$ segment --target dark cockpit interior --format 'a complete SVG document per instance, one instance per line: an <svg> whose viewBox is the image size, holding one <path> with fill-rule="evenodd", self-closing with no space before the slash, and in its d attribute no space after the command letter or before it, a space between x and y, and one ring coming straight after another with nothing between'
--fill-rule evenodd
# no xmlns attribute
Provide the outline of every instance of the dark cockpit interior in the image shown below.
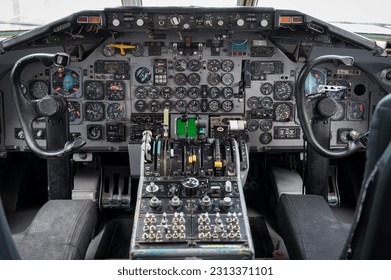
<svg viewBox="0 0 391 280"><path fill-rule="evenodd" d="M387 206L391 104L388 94L391 90L391 66L389 43L375 41L297 11L255 7L212 8L192 7L120 7L78 12L0 42L0 192L4 213L0 213L1 228L4 235L0 244L2 259L347 259L390 259L389 251L380 249L389 246L390 227L382 222Z"/></svg>

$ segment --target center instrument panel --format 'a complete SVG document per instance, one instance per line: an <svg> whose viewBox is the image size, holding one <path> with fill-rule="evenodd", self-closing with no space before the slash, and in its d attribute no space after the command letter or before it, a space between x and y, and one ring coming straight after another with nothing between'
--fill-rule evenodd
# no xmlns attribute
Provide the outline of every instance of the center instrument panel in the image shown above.
<svg viewBox="0 0 391 280"><path fill-rule="evenodd" d="M80 135L87 140L86 151L119 151L128 149L128 144L141 144L143 130L161 129L164 109L168 109L170 114L206 116L209 123L212 117L227 116L245 120L242 130L247 132L251 150L258 151L289 149L301 149L303 145L303 134L297 116L297 109L294 94L296 77L303 64L290 55L296 52L284 47L284 41L296 40L294 27L300 29L300 36L305 32L308 45L324 54L338 53L338 48L323 48L314 43L316 37L306 22L306 16L299 13L290 17L288 24L282 21L281 11L277 12L272 9L258 9L254 11L212 9L208 11L179 9L175 12L158 8L144 9L139 10L107 9L103 12L89 12L73 15L74 26L67 34L75 40L88 38L88 42L95 46L82 58L73 54L69 68L64 69L60 67L46 68L41 65L31 65L23 72L22 81L26 98L39 99L48 94L62 95L67 99L72 137ZM315 94L319 89L336 99L338 103L338 111L332 118L332 130L331 147L344 146L347 141L346 136L351 129L361 133L367 132L369 118L374 107L384 93L363 71L357 68L324 64L313 71L306 81L306 94ZM27 148L13 108L4 108L6 123L12 124L5 127L5 147L10 150L23 150ZM34 132L39 144L44 145L46 136L43 121L37 120L34 126ZM324 33L322 39L326 43L337 39ZM99 36L101 30L109 32L110 36ZM58 48L48 47L48 52L57 52Z"/></svg>

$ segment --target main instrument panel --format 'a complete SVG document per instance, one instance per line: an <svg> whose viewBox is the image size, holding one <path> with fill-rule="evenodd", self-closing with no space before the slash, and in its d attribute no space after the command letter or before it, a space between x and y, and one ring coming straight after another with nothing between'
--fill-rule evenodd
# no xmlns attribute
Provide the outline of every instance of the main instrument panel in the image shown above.
<svg viewBox="0 0 391 280"><path fill-rule="evenodd" d="M325 33L318 35L306 21L306 16L296 12L286 16L282 12L269 9L258 9L249 11L245 9L231 10L212 9L208 11L196 9L191 11L179 8L174 12L161 8L149 9L136 8L135 10L107 9L103 12L89 12L76 14L72 18L74 26L57 26L69 30L63 33L75 40L86 40L88 43L78 45L78 51L68 49L69 42L65 42L62 47L72 52L71 61L69 68L56 67L48 68L38 64L29 66L22 76L23 89L27 99L38 99L50 94L67 98L72 137L80 135L87 140L86 151L126 151L129 143L140 143L140 132L161 125L165 109L172 114L205 116L209 122L212 117L227 116L244 120L244 127L239 128L248 133L251 150L258 151L303 149L303 135L297 115L295 96L295 82L299 71L303 65L301 57L310 58L311 52L303 50L303 45L309 46L319 54L331 54L342 52L347 45L334 44L335 38ZM305 95L324 94L336 99L338 106L337 113L331 117L331 147L343 147L347 142L346 136L351 129L361 133L367 132L369 118L374 107L384 92L361 68L330 64L324 64L313 70L306 80ZM27 149L14 109L5 107L5 119L10 120L5 128L5 148L11 150L22 150ZM45 145L46 134L42 120L37 119L33 131L40 145ZM43 47L43 51L57 52L59 47ZM291 49L293 41L298 50ZM60 40L49 36L48 40ZM84 52L80 48L90 48Z"/></svg>

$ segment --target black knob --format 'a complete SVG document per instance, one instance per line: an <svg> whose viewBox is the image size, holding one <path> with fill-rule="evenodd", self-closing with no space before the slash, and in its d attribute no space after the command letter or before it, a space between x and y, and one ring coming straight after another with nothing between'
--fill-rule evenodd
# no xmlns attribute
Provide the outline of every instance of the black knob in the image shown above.
<svg viewBox="0 0 391 280"><path fill-rule="evenodd" d="M184 187L184 194L187 196L194 196L197 194L199 185L199 180L195 178L191 177L186 179L182 182L182 184Z"/></svg>
<svg viewBox="0 0 391 280"><path fill-rule="evenodd" d="M333 99L329 97L327 97L322 99L321 99L318 104L317 107L319 114L327 118L333 116L337 111L337 102Z"/></svg>

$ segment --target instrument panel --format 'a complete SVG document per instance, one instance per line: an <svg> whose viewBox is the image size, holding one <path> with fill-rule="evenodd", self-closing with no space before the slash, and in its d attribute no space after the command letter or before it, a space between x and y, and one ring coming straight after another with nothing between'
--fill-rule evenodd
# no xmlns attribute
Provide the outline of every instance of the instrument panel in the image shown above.
<svg viewBox="0 0 391 280"><path fill-rule="evenodd" d="M49 94L64 96L67 100L72 137L80 135L87 140L86 150L99 151L119 151L128 149L128 137L133 134L132 122L137 115L137 129L154 127L150 120L156 120L161 124L164 112L168 110L169 115L199 115L209 119L225 115L245 121L243 131L248 132L251 151L303 149L303 135L298 118L295 96L296 78L303 64L292 59L284 48L277 46L268 34L275 28L275 12L265 9L258 13L244 12L221 12L217 11L188 13L181 11L175 13L165 10L155 13L127 12L107 9L106 14L107 27L113 35L103 40L96 35L96 45L84 59L73 58L68 68L57 67L47 68L39 64L29 66L21 78L26 99L39 99ZM337 112L331 117L332 147L342 147L347 143L346 134L353 129L362 134L367 131L369 118L376 104L385 93L361 69L339 65L324 64L313 70L307 78L304 94L308 97L319 94L331 97L337 101ZM26 149L19 123L12 122L12 126L6 126L7 136L5 146L9 149ZM37 120L34 126L39 145L45 145L45 132L42 120ZM7 118L16 119L15 111L5 108ZM336 49L320 48L320 54L333 54ZM47 47L47 52L56 52L58 48ZM78 16L79 24L83 26L82 18Z"/></svg>

